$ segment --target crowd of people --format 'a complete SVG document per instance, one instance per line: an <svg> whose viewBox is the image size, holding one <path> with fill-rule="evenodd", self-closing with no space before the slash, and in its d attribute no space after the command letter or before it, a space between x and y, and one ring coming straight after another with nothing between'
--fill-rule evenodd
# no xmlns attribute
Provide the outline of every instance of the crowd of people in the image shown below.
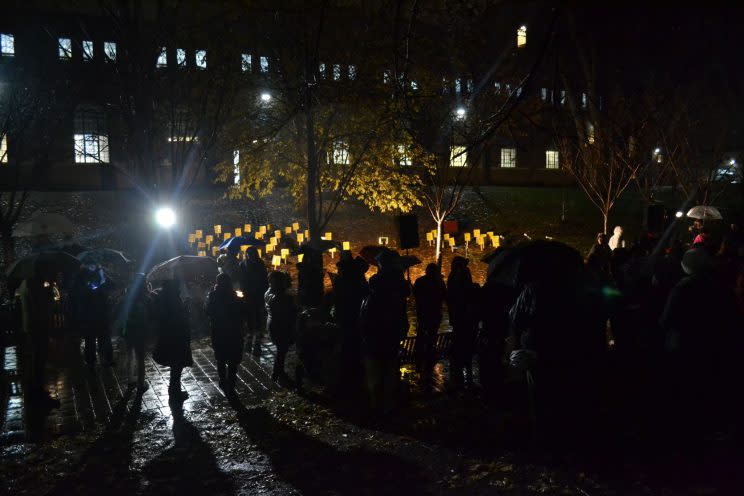
<svg viewBox="0 0 744 496"><path fill-rule="evenodd" d="M252 338L254 355L260 353L261 336L267 333L277 350L271 378L282 383L291 383L285 356L294 344L303 365L312 376L313 356L329 334L330 358L337 367L332 390L346 396L366 392L370 411L387 414L399 404L400 342L409 332L409 304L415 306L416 330L415 360L425 385L439 357L436 344L446 309L453 336L449 358L451 387L466 387L478 380L486 393L499 398L508 376L525 376L530 385L532 414L546 431L584 425L606 395L601 392L608 379L608 364L614 364L628 386L665 382L662 404L675 406L678 417L711 427L733 419L741 409L731 390L740 372L737 357L742 347L744 304L744 237L733 223L718 244L702 227L689 247L676 240L662 251L650 236L629 244L618 226L609 241L600 233L585 262L535 271L520 282L489 274L483 286L473 281L466 257L454 256L445 282L440 266L431 263L413 284L405 277L406 259L392 250L382 250L376 259L377 271L367 280L368 262L344 251L331 278L332 291L324 296L322 257L307 256L299 270L296 291L287 272L269 271L255 249L248 248L242 261L226 253L205 304L221 389L232 395L247 336ZM146 388L144 358L150 336L155 337L153 360L170 368L169 395L182 401L188 394L181 390L181 371L192 364L190 321L175 278L153 291L143 274L136 275L115 309L109 303L110 283L97 263L84 264L69 289L69 320L84 340L84 361L91 367L113 365L110 327L117 321L126 346L126 367L132 386L142 391ZM24 281L24 323L42 332L35 332L33 382L41 402L55 406L43 390L43 371L50 305L54 296L43 281ZM479 373L472 372L476 357Z"/></svg>

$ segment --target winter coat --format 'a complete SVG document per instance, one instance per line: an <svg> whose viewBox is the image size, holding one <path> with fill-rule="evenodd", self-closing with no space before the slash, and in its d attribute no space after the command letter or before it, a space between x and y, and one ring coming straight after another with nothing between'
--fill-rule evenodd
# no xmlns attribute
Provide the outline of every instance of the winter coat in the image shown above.
<svg viewBox="0 0 744 496"><path fill-rule="evenodd" d="M399 271L380 271L369 279L370 293L364 302L360 317L363 345L363 351L368 358L375 359L394 359L398 353L400 342L407 334L409 326L406 310L406 300L410 293L410 286Z"/></svg>
<svg viewBox="0 0 744 496"><path fill-rule="evenodd" d="M352 265L357 261L350 261L347 266L333 280L333 295L335 319L338 325L346 332L350 331L357 326L362 304L369 292L369 285L361 271Z"/></svg>
<svg viewBox="0 0 744 496"><path fill-rule="evenodd" d="M211 331L211 340L216 360L220 362L237 363L241 362L243 351L242 320L242 303L234 291L221 288L215 288L209 292L205 306L205 312L210 321Z"/></svg>
<svg viewBox="0 0 744 496"><path fill-rule="evenodd" d="M192 366L192 357L190 345L190 334L188 312L177 292L163 291L158 295L153 303L158 331L158 339L153 354L154 361L163 366L176 367Z"/></svg>
<svg viewBox="0 0 744 496"><path fill-rule="evenodd" d="M261 260L251 260L245 259L240 264L240 287L244 295L245 302L250 305L263 306L264 295L268 288L267 275L267 269Z"/></svg>
<svg viewBox="0 0 744 496"><path fill-rule="evenodd" d="M447 289L442 278L425 275L417 279L413 287L413 294L416 304L416 311L418 326L422 331L437 332L443 316L442 306L447 293Z"/></svg>
<svg viewBox="0 0 744 496"><path fill-rule="evenodd" d="M297 309L291 296L284 290L276 292L269 287L264 296L265 307L267 314L267 330L272 341L279 347L285 348L290 346L294 341L297 316Z"/></svg>
<svg viewBox="0 0 744 496"><path fill-rule="evenodd" d="M98 336L108 331L110 326L109 283L101 281L101 277L98 271L92 271L85 269L81 269L74 279L71 291L71 316L73 323L84 336Z"/></svg>

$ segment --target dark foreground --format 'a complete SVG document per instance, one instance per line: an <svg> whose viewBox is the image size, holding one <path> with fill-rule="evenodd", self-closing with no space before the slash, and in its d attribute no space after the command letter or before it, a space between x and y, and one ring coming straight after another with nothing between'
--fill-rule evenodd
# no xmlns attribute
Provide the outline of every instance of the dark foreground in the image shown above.
<svg viewBox="0 0 744 496"><path fill-rule="evenodd" d="M740 444L732 438L711 439L693 446L680 442L650 442L637 432L629 432L608 416L607 435L579 445L545 446L531 443L521 412L515 412L498 399L485 402L481 390L448 391L446 361L439 364L434 394L424 394L418 389L416 373L407 373L406 406L385 420L359 414L359 398L332 404L318 388L301 396L274 383L267 374L273 355L272 347L264 343L259 358L246 354L239 376L236 398L228 399L218 388L213 357L206 340L194 342L194 365L181 379L190 396L182 405L167 403L167 370L147 359L148 390L142 396L129 388L119 367L90 370L61 366L74 362L75 343L58 342L56 358L59 372L50 378L50 388L63 404L46 419L36 419L23 410L22 398L11 394L3 412L2 479L0 493L9 494L307 494L662 494L744 494L743 459ZM5 348L5 374L13 373L13 348ZM23 441L29 435L40 440L34 443ZM503 396L518 394L518 385Z"/></svg>

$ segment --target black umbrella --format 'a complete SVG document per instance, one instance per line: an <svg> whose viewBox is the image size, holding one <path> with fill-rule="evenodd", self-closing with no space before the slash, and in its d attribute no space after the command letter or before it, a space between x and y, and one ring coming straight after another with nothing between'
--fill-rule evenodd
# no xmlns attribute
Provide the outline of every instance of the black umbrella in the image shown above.
<svg viewBox="0 0 744 496"><path fill-rule="evenodd" d="M147 275L148 282L155 282L170 279L178 279L184 282L196 282L200 280L204 280L213 281L217 273L218 266L216 261L210 257L202 257L186 255L182 255L163 262L153 267Z"/></svg>
<svg viewBox="0 0 744 496"><path fill-rule="evenodd" d="M77 259L84 263L91 262L107 266L128 266L132 261L128 259L123 252L117 250L106 248L100 248L98 249L87 250L77 254Z"/></svg>
<svg viewBox="0 0 744 496"><path fill-rule="evenodd" d="M80 261L68 253L57 251L43 251L26 256L17 260L7 268L6 273L8 280L8 287L12 291L19 285L23 279L34 278L41 278L51 280L55 279L58 273L62 273L65 279L72 277L80 267Z"/></svg>
<svg viewBox="0 0 744 496"><path fill-rule="evenodd" d="M583 259L578 251L562 243L554 241L536 240L505 249L499 249L481 260L489 264L487 280L514 287L518 287L528 283L544 280L559 280L578 276L583 268Z"/></svg>
<svg viewBox="0 0 744 496"><path fill-rule="evenodd" d="M306 254L312 251L326 251L335 248L339 249L343 245L339 242L328 240L320 240L315 243L311 244L310 242L303 242L297 249L293 250L292 255Z"/></svg>

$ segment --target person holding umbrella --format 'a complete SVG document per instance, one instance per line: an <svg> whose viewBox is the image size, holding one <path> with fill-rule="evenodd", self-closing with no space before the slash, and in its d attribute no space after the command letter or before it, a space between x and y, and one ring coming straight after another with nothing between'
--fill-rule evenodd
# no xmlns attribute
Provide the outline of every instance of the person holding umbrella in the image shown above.
<svg viewBox="0 0 744 496"><path fill-rule="evenodd" d="M163 281L161 291L154 302L155 318L158 329L158 339L153 354L154 360L160 365L170 367L169 389L169 397L171 401L179 401L188 397L188 393L181 390L180 379L183 368L191 366L193 362L190 344L190 333L188 313L179 293L179 281L172 279Z"/></svg>
<svg viewBox="0 0 744 496"><path fill-rule="evenodd" d="M142 392L146 389L144 357L146 340L150 324L150 295L144 273L136 274L132 283L125 293L124 303L123 328L122 332L125 340L127 352L126 363L127 376L131 385L136 385L138 391ZM133 373L133 363L136 363L136 377Z"/></svg>
<svg viewBox="0 0 744 496"><path fill-rule="evenodd" d="M110 285L101 267L93 259L85 259L73 282L71 293L71 314L74 324L79 330L85 341L85 360L87 365L92 368L96 362L96 346L102 361L103 366L113 366L113 352L110 331L110 314L108 293Z"/></svg>

